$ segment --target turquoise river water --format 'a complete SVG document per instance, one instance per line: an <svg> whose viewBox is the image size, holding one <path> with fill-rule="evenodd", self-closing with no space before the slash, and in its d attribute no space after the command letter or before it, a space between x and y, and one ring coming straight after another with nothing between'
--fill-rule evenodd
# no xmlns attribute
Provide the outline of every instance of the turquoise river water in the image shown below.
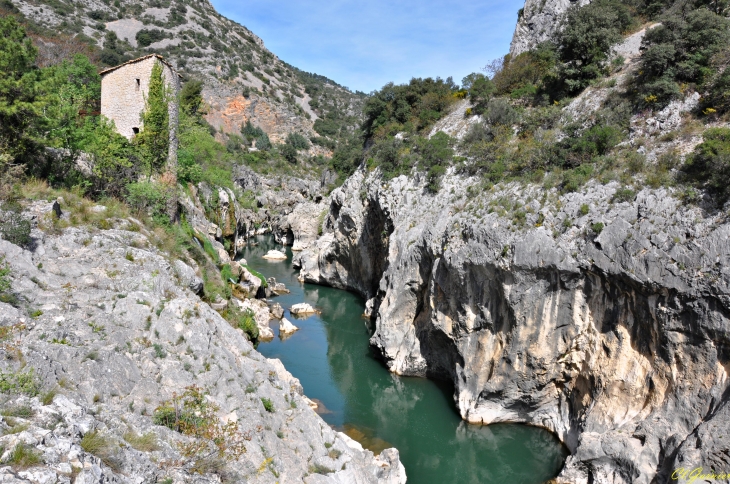
<svg viewBox="0 0 730 484"><path fill-rule="evenodd" d="M554 435L542 429L522 425L504 424L485 426L468 425L460 419L452 397L453 388L426 379L394 376L371 352L368 341L370 335L367 322L363 319L364 303L360 297L346 291L298 282L297 273L291 266L291 250L286 248L287 261L269 262L261 257L270 249L278 248L271 237L261 235L241 253L250 267L285 284L292 293L274 298L285 308L285 317L301 329L285 340L278 338L278 325L272 320L272 328L277 336L273 341L259 344L258 350L267 357L280 359L288 370L301 381L305 394L320 404L318 412L327 423L357 440L375 452L393 446L399 450L410 484L462 483L467 484L541 484L557 475L565 461L566 451ZM287 308L298 302L307 302L322 312L304 319L292 317Z"/></svg>

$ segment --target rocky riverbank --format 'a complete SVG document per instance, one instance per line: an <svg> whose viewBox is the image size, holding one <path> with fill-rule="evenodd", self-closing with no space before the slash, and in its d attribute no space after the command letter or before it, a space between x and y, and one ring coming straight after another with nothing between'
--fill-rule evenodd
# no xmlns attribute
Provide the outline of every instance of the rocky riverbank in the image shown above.
<svg viewBox="0 0 730 484"><path fill-rule="evenodd" d="M474 180L448 175L437 195L427 192L423 176L399 177L386 182L375 172L359 171L334 192L321 239L297 258L303 280L355 291L368 299L367 307L376 325L371 341L392 372L449 379L455 386L454 398L463 419L473 423L522 422L547 428L558 435L572 453L557 481L576 483L665 482L675 467L727 468L727 376L730 311L730 224L725 213L683 204L672 189L643 190L638 193L622 193L618 184L589 183L579 192L563 194L537 186L513 184L483 190Z"/></svg>
<svg viewBox="0 0 730 484"><path fill-rule="evenodd" d="M267 360L256 351L241 330L234 328L189 289L197 285L192 267L157 250L134 220L109 219L106 228L72 227L61 230L39 230L35 218L30 251L0 239L0 255L10 272L5 276L10 283L0 303L1 362L0 367L2 447L0 481L9 483L254 482L373 482L405 483L405 472L395 449L386 450L377 457L344 435L331 429L310 407L299 382L286 371L278 360ZM165 425L164 408L181 418L190 407L196 411L189 425Z"/></svg>

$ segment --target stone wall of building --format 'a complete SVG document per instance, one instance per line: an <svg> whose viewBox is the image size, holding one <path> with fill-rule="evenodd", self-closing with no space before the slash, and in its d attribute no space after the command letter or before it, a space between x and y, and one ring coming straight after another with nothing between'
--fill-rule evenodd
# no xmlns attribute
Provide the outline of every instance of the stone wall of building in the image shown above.
<svg viewBox="0 0 730 484"><path fill-rule="evenodd" d="M170 161L175 162L178 143L177 139L178 109L177 96L180 90L180 77L167 63L161 61L159 57L151 55L102 72L101 114L114 122L118 132L129 139L142 130L141 116L145 108L145 100L148 92L151 73L155 63L159 63L163 69L163 78L173 97L169 105L170 147Z"/></svg>

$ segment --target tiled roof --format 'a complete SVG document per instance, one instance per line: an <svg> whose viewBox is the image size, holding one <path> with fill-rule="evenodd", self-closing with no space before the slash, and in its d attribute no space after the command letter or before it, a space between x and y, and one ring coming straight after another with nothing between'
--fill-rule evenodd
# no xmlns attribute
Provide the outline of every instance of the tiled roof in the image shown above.
<svg viewBox="0 0 730 484"><path fill-rule="evenodd" d="M142 61L152 57L157 57L159 61L167 66L176 74L182 79L182 75L177 72L170 63L167 62L161 55L153 53L139 58L133 59L119 65L102 70L98 75L102 76L122 67L128 65Z"/></svg>

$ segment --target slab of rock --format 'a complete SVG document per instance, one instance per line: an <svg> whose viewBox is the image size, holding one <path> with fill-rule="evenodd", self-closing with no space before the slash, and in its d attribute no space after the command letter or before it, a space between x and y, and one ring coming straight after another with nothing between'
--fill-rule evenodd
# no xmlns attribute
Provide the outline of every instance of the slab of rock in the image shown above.
<svg viewBox="0 0 730 484"><path fill-rule="evenodd" d="M275 250L271 250L267 252L267 254L263 256L264 259L271 260L284 260L287 258L286 254L282 253L281 251Z"/></svg>
<svg viewBox="0 0 730 484"><path fill-rule="evenodd" d="M281 334L288 335L292 334L297 331L299 330L299 328L293 325L290 321L285 318L282 318L279 325L279 329Z"/></svg>
<svg viewBox="0 0 730 484"><path fill-rule="evenodd" d="M210 303L211 308L217 311L221 311L227 308L228 306L228 302L229 301L226 300L222 301Z"/></svg>
<svg viewBox="0 0 730 484"><path fill-rule="evenodd" d="M291 314L296 315L302 315L315 314L317 310L307 303L300 303L293 305L290 309Z"/></svg>
<svg viewBox="0 0 730 484"><path fill-rule="evenodd" d="M267 283L269 291L272 295L290 294L290 292L283 283L277 283L276 279L272 277L267 279Z"/></svg>
<svg viewBox="0 0 730 484"><path fill-rule="evenodd" d="M278 303L275 303L271 306L270 311L274 318L278 319L282 319L284 314L284 310L282 306Z"/></svg>
<svg viewBox="0 0 730 484"><path fill-rule="evenodd" d="M280 475L279 482L314 482L310 473L312 462L338 470L315 482L375 484L402 482L401 464L386 453L377 458L368 450L353 449L309 407L309 401L301 395L301 384L276 362L263 358L243 334L192 292L177 274L180 266L152 247L144 233L71 227L58 232L41 234L34 251L25 250L0 238L0 254L10 268L11 291L27 299L27 306L16 308L0 302L0 322L16 326L12 339L24 361L0 358L0 373L32 376L41 390L64 386L47 404L44 399L17 394L3 394L3 408L23 407L32 410L24 417L16 417L20 432L8 433L9 419L0 420L0 444L9 454L18 443L29 446L40 456L40 462L27 470L0 465L0 483L70 483L73 469L80 469L75 483L125 483L160 482L168 478L183 484L220 482L220 475L209 471L193 477L183 470L158 465L162 462L187 462L178 449L192 439L153 421L150 412L194 384L206 390L206 400L220 409L217 413L221 424L236 423L236 433L245 439L246 451L237 459L224 459L217 471L232 476L229 482L274 483L271 473L253 473L268 456L277 456L272 466ZM109 455L118 466L89 453L80 444L82 437L94 429L110 442ZM233 299L230 303L253 310L258 327L267 326L271 314L265 301L253 299L244 302ZM159 444L155 449L137 450L123 443L125 434L151 436ZM261 398L269 399L275 411L265 412ZM31 319L27 308L43 310ZM126 258L128 252L134 253L134 263ZM135 240L145 240L145 244L129 245ZM341 453L335 459L331 448Z"/></svg>
<svg viewBox="0 0 730 484"><path fill-rule="evenodd" d="M194 294L200 294L203 289L203 281L196 274L192 268L181 260L177 260L172 264L181 283L188 287Z"/></svg>

